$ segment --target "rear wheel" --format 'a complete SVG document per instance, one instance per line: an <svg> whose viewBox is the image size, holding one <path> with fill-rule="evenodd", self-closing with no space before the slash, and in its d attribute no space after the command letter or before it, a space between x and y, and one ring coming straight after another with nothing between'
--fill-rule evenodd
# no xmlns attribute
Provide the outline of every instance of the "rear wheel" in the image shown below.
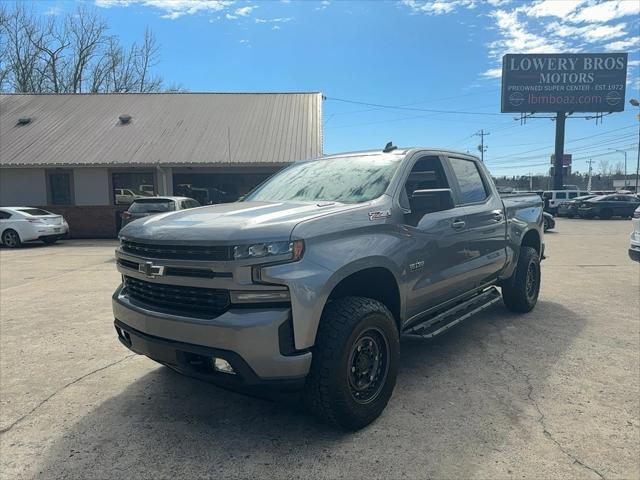
<svg viewBox="0 0 640 480"><path fill-rule="evenodd" d="M42 238L43 243L44 243L48 245L54 244L60 238L56 237L46 237Z"/></svg>
<svg viewBox="0 0 640 480"><path fill-rule="evenodd" d="M540 261L538 253L534 248L528 247L521 247L516 268L512 276L501 285L503 300L508 309L515 312L524 313L531 311L535 307L538 298L541 280Z"/></svg>
<svg viewBox="0 0 640 480"><path fill-rule="evenodd" d="M546 232L549 228L549 222L547 218L545 216L544 218L543 231Z"/></svg>
<svg viewBox="0 0 640 480"><path fill-rule="evenodd" d="M11 229L8 229L3 232L2 237L2 242L6 247L11 248L16 248L20 247L22 243L19 235L16 231Z"/></svg>
<svg viewBox="0 0 640 480"><path fill-rule="evenodd" d="M357 430L369 424L381 414L391 396L395 384L399 357L399 335L393 316L383 304L375 300L361 297L346 297L330 302L325 309L317 334L310 373L306 381L304 393L305 402L310 411L324 421L347 430Z"/></svg>

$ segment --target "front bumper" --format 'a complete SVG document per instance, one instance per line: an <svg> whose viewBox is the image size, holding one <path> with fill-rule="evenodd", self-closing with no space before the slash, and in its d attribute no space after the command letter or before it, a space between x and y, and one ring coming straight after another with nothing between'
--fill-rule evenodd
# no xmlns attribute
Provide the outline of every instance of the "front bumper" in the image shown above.
<svg viewBox="0 0 640 480"><path fill-rule="evenodd" d="M212 319L190 318L150 311L129 301L118 287L112 298L113 311L120 340L129 349L187 374L216 382L250 386L257 386L269 383L300 383L308 373L311 362L311 352L307 350L290 354L282 352L283 338L290 334L291 308L233 308ZM214 357L226 359L238 374L233 375L210 371L189 363L193 355L200 356L200 360ZM127 332L130 340L123 336L122 332Z"/></svg>

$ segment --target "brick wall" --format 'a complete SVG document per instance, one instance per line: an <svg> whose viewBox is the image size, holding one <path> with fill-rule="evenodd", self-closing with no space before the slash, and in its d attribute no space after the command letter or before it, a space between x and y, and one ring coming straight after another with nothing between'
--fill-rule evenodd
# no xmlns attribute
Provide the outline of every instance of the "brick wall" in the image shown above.
<svg viewBox="0 0 640 480"><path fill-rule="evenodd" d="M39 207L44 209L63 216L67 221L69 225L69 238L116 238L120 225L120 214L128 207L124 205L117 206L111 205L87 206L70 206L46 205Z"/></svg>

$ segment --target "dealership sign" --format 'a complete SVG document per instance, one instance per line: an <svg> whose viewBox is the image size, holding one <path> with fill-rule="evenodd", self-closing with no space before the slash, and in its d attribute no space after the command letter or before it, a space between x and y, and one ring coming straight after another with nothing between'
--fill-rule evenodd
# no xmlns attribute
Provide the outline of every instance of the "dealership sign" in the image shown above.
<svg viewBox="0 0 640 480"><path fill-rule="evenodd" d="M618 112L624 110L628 53L599 54L507 54L503 58L501 112Z"/></svg>

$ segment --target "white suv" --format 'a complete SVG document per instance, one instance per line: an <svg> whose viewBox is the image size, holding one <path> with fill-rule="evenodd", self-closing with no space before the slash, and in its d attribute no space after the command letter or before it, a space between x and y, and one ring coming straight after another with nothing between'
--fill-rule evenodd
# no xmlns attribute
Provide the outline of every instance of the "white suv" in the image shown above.
<svg viewBox="0 0 640 480"><path fill-rule="evenodd" d="M61 216L38 208L30 207L0 207L0 240L4 247L13 248L19 247L24 242L36 240L40 240L47 244L52 244L60 238L68 233L69 227L65 219Z"/></svg>
<svg viewBox="0 0 640 480"><path fill-rule="evenodd" d="M630 236L630 245L628 253L630 258L635 261L640 262L640 206L634 211L633 220L632 218L633 226L633 230Z"/></svg>

